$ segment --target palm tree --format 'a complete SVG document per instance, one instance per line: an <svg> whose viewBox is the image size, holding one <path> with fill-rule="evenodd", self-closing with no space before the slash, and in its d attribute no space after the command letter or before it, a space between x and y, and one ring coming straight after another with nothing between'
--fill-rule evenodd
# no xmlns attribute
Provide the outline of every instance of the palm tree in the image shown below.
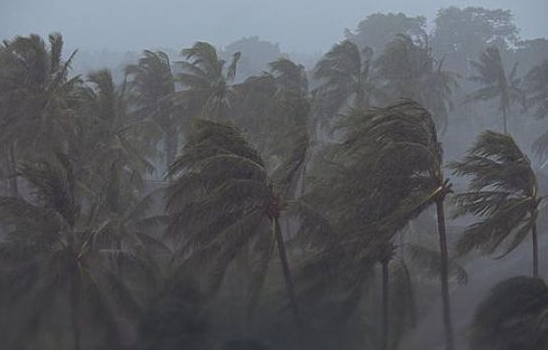
<svg viewBox="0 0 548 350"><path fill-rule="evenodd" d="M373 53L372 49L366 47L360 50L353 42L346 40L333 46L329 52L318 62L314 70L314 78L318 80L321 85L314 91L318 112L323 115L330 118L341 112L345 112L345 108L368 108L372 101L381 96L381 92L376 86L372 76L372 59Z"/></svg>
<svg viewBox="0 0 548 350"><path fill-rule="evenodd" d="M500 52L497 47L489 47L480 56L479 62L472 61L471 64L478 74L468 78L472 81L482 85L480 88L467 96L466 101L486 101L498 98L498 108L503 117L503 132L508 133L507 120L507 115L515 103L519 103L525 106L525 96L523 92L520 88L521 79L517 77L517 73L518 63L515 64L509 74L506 72Z"/></svg>
<svg viewBox="0 0 548 350"><path fill-rule="evenodd" d="M402 176L408 177L405 186L410 187L412 201L406 205L389 216L381 225L395 234L400 226L434 202L436 206L440 251L440 266L443 307L443 316L447 350L453 350L453 337L448 283L449 271L449 260L447 247L445 209L445 198L452 190L448 180L444 177L441 145L438 141L434 122L430 113L419 104L411 100L400 100L385 108L372 110L363 128L356 129L350 136L350 140L346 142L351 149L372 141L377 145L370 146L372 151L377 153L376 158L377 165L382 162L399 170L394 174L383 174L383 176L395 176L395 180L406 181ZM421 199L417 202L416 196Z"/></svg>
<svg viewBox="0 0 548 350"><path fill-rule="evenodd" d="M75 146L70 149L70 157L76 162L75 169L78 179L82 179L87 186L89 192L101 186L109 175L111 166L115 164L119 171L125 173L124 180L132 184L135 190L142 193L143 179L144 175L154 172L154 167L146 157L154 155L143 141L143 135L155 126L150 120L144 120L128 112L127 92L125 83L120 87L115 86L110 70L103 69L89 74L88 79L89 85L82 89L79 94L83 105L77 122L78 140Z"/></svg>
<svg viewBox="0 0 548 350"><path fill-rule="evenodd" d="M162 133L163 145L163 151L165 158L165 169L168 169L175 159L178 148L179 138L179 131L181 127L182 116L179 109L174 105L173 100L175 89L175 83L171 68L169 57L165 52L160 51L154 52L145 50L142 57L139 60L138 64L127 66L125 70L130 79L130 85L135 93L135 104L138 109L134 112L143 118L150 118L158 125Z"/></svg>
<svg viewBox="0 0 548 350"><path fill-rule="evenodd" d="M526 91L529 96L528 100L528 104L536 108L535 115L539 118L545 118L548 114L548 60L546 60L541 64L531 69L525 77L525 83ZM544 157L548 154L548 132L544 132L533 144L533 149L537 155Z"/></svg>
<svg viewBox="0 0 548 350"><path fill-rule="evenodd" d="M449 111L452 107L452 95L458 87L457 79L458 75L443 68L444 60L440 60L433 56L426 40L422 41L417 41L406 35L400 34L391 42L387 46L374 63L380 79L384 83L382 87L387 95L402 98L414 99L420 103L433 114L440 132L444 133L447 127Z"/></svg>
<svg viewBox="0 0 548 350"><path fill-rule="evenodd" d="M498 283L476 309L470 336L470 350L486 349L499 350L526 349L535 350L545 349L548 345L548 332L546 318L548 314L548 289L544 281L540 279L520 276L511 278Z"/></svg>
<svg viewBox="0 0 548 350"><path fill-rule="evenodd" d="M410 100L399 100L384 108L377 108L366 111L355 111L342 120L340 127L344 132L341 144L335 147L333 159L344 159L342 163L327 160L327 169L323 168L316 171L334 174L333 178L321 179L316 185L321 190L304 197L309 203L321 206L316 209L325 214L338 234L326 234L325 225L311 224L311 230L322 232L319 253L311 259L303 271L304 278L308 275L314 276L321 271L323 277L337 281L349 291L347 297L351 298L361 294L361 288L374 262L375 253L382 244L389 241L412 219L432 204L436 204L440 255L439 268L443 302L443 317L448 350L453 348L453 338L448 283L450 266L446 241L445 198L452 190L442 171L442 152L432 117L420 104ZM311 290L320 288L323 281L311 283ZM349 260L359 264L354 266Z"/></svg>
<svg viewBox="0 0 548 350"><path fill-rule="evenodd" d="M20 348L19 342L27 340L30 332L35 332L47 317L58 317L63 315L62 310L67 310L72 334L72 349L77 350L81 349L81 338L85 328L85 320L90 317L97 322L102 322L106 327L107 341L117 343L116 320L117 314L113 309L114 303L127 311L138 312L138 305L110 262L113 248L105 250L98 240L110 226L108 222L90 222L90 217L83 210L82 204L76 194L76 182L71 164L66 155L57 154L56 159L22 166L19 174L36 189L36 199L32 201L11 197L0 197L0 211L3 218L12 226L7 238L0 246L2 261L2 293L11 301L7 309L13 312L15 307L25 324L16 325L13 347ZM53 308L60 302L64 303L58 311ZM120 255L119 249L115 254Z"/></svg>
<svg viewBox="0 0 548 350"><path fill-rule="evenodd" d="M175 179L168 189L167 209L170 216L168 235L174 239L181 255L192 254L182 267L193 269L207 267L208 289L212 293L219 289L228 266L248 246L253 247L255 262L251 277L250 294L250 308L254 305L263 284L274 246L277 246L287 293L295 318L299 323L299 313L294 285L280 224L280 217L289 205L296 175L302 165L307 146L307 136L303 135L288 158L269 175L264 162L259 155L248 143L237 128L230 125L203 119L196 121L195 128L183 150L182 155L177 158L170 171Z"/></svg>
<svg viewBox="0 0 548 350"><path fill-rule="evenodd" d="M197 42L190 48L183 49L181 53L187 60L178 62L181 66L182 72L178 74L177 81L182 85L184 90L179 93L179 99L184 106L197 115L212 118L226 118L229 114L232 107L233 93L231 84L235 77L238 62L241 56L240 52L234 53L233 58L229 66L225 69L226 62L218 57L216 49L211 44L204 42Z"/></svg>
<svg viewBox="0 0 548 350"><path fill-rule="evenodd" d="M4 41L0 49L0 106L2 106L0 114L0 141L7 154L10 175L14 175L16 170L17 158L30 159L52 154L57 149L66 149L67 143L73 142L71 128L74 122L74 107L76 103L75 88L80 82L79 77L68 78L71 63L76 51L71 54L67 60L62 60L63 40L59 33L49 34L49 46L37 34L26 37L17 37L10 41ZM17 179L12 176L10 185L12 196L17 194Z"/></svg>
<svg viewBox="0 0 548 350"><path fill-rule="evenodd" d="M529 104L537 107L536 112L537 117L542 118L548 116L548 60L544 60L541 64L531 69L526 76L525 80L527 89L526 90L529 95L530 93Z"/></svg>
<svg viewBox="0 0 548 350"><path fill-rule="evenodd" d="M470 225L465 231L458 243L458 249L461 254L467 253L474 249L480 249L487 253L493 253L506 240L512 238L501 257L507 255L520 245L527 236L531 233L533 246L533 276L538 277L539 270L538 261L538 243L536 222L538 215L538 210L542 199L539 195L537 179L529 159L518 147L511 136L485 130L479 137L475 145L469 151L463 162L456 162L451 165L456 175L471 176L468 192L455 196L457 216L471 214L481 217L482 221Z"/></svg>

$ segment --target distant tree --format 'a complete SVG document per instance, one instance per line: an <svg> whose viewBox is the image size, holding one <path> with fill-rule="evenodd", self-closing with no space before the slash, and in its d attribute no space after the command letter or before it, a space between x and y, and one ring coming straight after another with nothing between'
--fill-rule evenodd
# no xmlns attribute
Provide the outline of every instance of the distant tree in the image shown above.
<svg viewBox="0 0 548 350"><path fill-rule="evenodd" d="M505 49L511 45L515 45L518 39L519 30L515 25L512 12L508 10L494 9L487 9L480 7L468 7L464 8L448 7L438 11L435 21L435 27L431 42L437 56L445 58L450 68L463 73L467 68L467 62L489 46L495 46L501 49Z"/></svg>
<svg viewBox="0 0 548 350"><path fill-rule="evenodd" d="M78 178L82 180L88 187L92 191L103 184L105 177L110 176L111 166L115 167L124 181L131 185L137 193L142 193L144 176L153 172L154 167L147 158L154 154L143 140L148 138L143 136L154 128L155 122L140 119L129 113L129 107L126 82L117 87L114 82L110 71L106 69L90 73L88 77L88 85L80 91L79 95L82 102L82 106L77 124L78 140L69 152L71 159L75 161L75 169Z"/></svg>
<svg viewBox="0 0 548 350"><path fill-rule="evenodd" d="M544 281L540 279L527 277L513 277L497 284L477 307L470 333L470 350L511 350L516 349L539 350L545 349L548 345L548 329L547 325L548 305L548 289Z"/></svg>
<svg viewBox="0 0 548 350"><path fill-rule="evenodd" d="M175 83L170 61L168 55L162 51L154 52L146 50L137 64L127 66L125 71L129 78L130 86L135 93L134 100L137 109L134 113L141 118L150 118L156 123L161 131L161 139L163 142L163 151L165 158L165 167L166 171L173 162L177 153L179 141L180 131L184 129L182 108L177 108L173 101L175 90Z"/></svg>
<svg viewBox="0 0 548 350"><path fill-rule="evenodd" d="M376 13L370 15L359 23L355 33L347 31L346 36L347 39L357 44L359 48L371 47L376 52L380 52L384 49L385 45L391 41L399 34L409 35L410 37L423 36L426 29L426 18L422 16L413 17L409 17L402 13L390 13L386 14L380 13Z"/></svg>
<svg viewBox="0 0 548 350"><path fill-rule="evenodd" d="M233 98L232 82L234 81L238 62L241 56L241 52L235 52L229 66L225 68L226 61L218 57L217 50L211 44L204 42L197 42L190 48L183 49L181 53L185 60L179 62L182 72L177 75L177 82L182 85L183 91L178 93L179 101L184 107L189 109L196 116L200 116L212 118L228 118L232 108Z"/></svg>
<svg viewBox="0 0 548 350"><path fill-rule="evenodd" d="M463 161L450 164L456 175L471 176L468 192L455 195L457 216L471 214L481 217L482 221L473 224L468 227L458 242L458 250L461 255L475 249L480 249L488 253L493 253L504 242L510 239L509 245L501 256L505 256L519 246L530 233L532 237L533 276L538 278L539 270L537 223L538 211L542 199L539 195L537 178L526 155L517 146L511 136L501 134L491 131L485 131L479 137L475 145L471 148Z"/></svg>
<svg viewBox="0 0 548 350"><path fill-rule="evenodd" d="M541 64L531 69L525 77L525 90L528 95L528 105L535 108L535 115L539 118L544 118L548 117L548 60L546 60ZM533 143L533 149L537 155L544 157L548 154L548 131L546 131Z"/></svg>
<svg viewBox="0 0 548 350"><path fill-rule="evenodd" d="M375 65L381 81L381 88L385 89L385 94L393 97L414 99L424 105L433 115L439 129L442 133L447 129L449 111L452 107L452 97L454 92L458 87L457 79L458 75L444 69L444 61L434 57L427 43L420 39L414 39L405 35L399 35L389 43L376 60Z"/></svg>
<svg viewBox="0 0 548 350"><path fill-rule="evenodd" d="M533 68L529 71L525 78L526 90L529 95L529 105L536 107L536 116L540 118L548 117L548 60L544 60L540 65Z"/></svg>
<svg viewBox="0 0 548 350"><path fill-rule="evenodd" d="M494 99L498 99L498 110L502 113L503 121L503 132L508 134L507 116L513 106L517 103L525 106L525 95L520 87L521 79L517 77L517 72L518 64L515 63L511 71L507 74L499 49L495 47L489 47L482 53L478 62L472 61L471 63L477 73L468 79L482 86L479 89L469 94L466 98L466 102L481 101L486 101Z"/></svg>
<svg viewBox="0 0 548 350"><path fill-rule="evenodd" d="M221 53L221 56L227 59L235 52L241 52L242 56L239 62L235 80L237 82L241 82L247 78L253 76L259 76L264 71L268 71L268 63L269 63L283 56L278 44L274 44L268 41L261 40L257 35L240 39L226 46Z"/></svg>
<svg viewBox="0 0 548 350"><path fill-rule="evenodd" d="M371 102L377 99L381 94L373 79L373 72L372 61L373 51L367 47L360 50L357 45L349 40L345 40L331 48L317 64L314 70L314 78L318 80L320 85L314 92L315 104L320 115L330 120L339 113L344 113L349 108L361 109L370 107Z"/></svg>
<svg viewBox="0 0 548 350"><path fill-rule="evenodd" d="M64 61L62 57L63 41L61 34L53 33L48 36L48 44L39 36L33 34L27 37L19 36L10 41L4 41L0 49L0 144L5 153L1 157L6 157L8 166L7 172L11 176L10 189L12 195L18 194L17 181L14 176L19 157L24 160L51 155L57 150L66 149L68 144L74 141L72 130L75 116L74 108L76 104L75 88L80 82L79 77L69 78L70 66L76 50Z"/></svg>

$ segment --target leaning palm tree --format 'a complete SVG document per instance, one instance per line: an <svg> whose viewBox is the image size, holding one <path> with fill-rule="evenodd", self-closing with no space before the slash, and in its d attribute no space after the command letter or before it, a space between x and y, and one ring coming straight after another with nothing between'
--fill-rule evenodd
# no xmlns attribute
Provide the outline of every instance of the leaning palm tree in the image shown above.
<svg viewBox="0 0 548 350"><path fill-rule="evenodd" d="M320 205L319 211L324 213L335 228L335 232L340 231L337 235L321 234L319 254L312 258L303 271L303 275L317 276L318 271L322 271L323 276L337 280L337 275L346 277L339 284L350 292L348 296L355 303L370 270L375 261L374 256L380 245L390 240L412 219L431 205L436 204L440 255L439 267L443 305L443 316L447 347L453 350L453 338L448 284L449 276L449 258L446 240L445 198L452 190L449 181L445 179L442 169L442 150L437 138L435 125L432 116L419 103L409 100L399 100L386 107L372 109L366 112L357 110L345 117L341 123L343 141L334 150L334 159L345 159L342 163L327 160L327 168L319 171L334 174L333 178L321 179L317 185L321 190L303 198L315 205ZM323 232L322 226L311 225L312 231ZM312 289L324 282L311 283ZM360 263L354 267L351 261Z"/></svg>
<svg viewBox="0 0 548 350"><path fill-rule="evenodd" d="M546 349L548 345L548 329L547 325L548 307L548 289L545 282L540 279L520 276L511 278L498 283L482 301L476 310L470 334L470 350L509 350L518 349L539 350Z"/></svg>
<svg viewBox="0 0 548 350"><path fill-rule="evenodd" d="M252 247L254 262L250 285L250 308L254 305L262 287L274 247L277 246L286 288L292 310L298 322L299 314L293 280L280 223L281 215L288 207L295 181L307 149L307 138L304 134L295 144L294 151L270 174L261 157L249 144L238 129L227 124L203 119L196 121L195 128L181 154L174 163L170 171L174 178L173 184L168 187L167 211L171 217L167 233L176 242L180 256L192 255L182 264L184 271L188 268L200 269L206 266L207 290L214 294L219 288L229 264L248 247Z"/></svg>
<svg viewBox="0 0 548 350"><path fill-rule="evenodd" d="M360 49L350 41L346 40L333 46L329 52L319 61L314 70L314 78L318 80L321 84L314 92L317 107L320 114L330 118L334 117L338 113L345 112L344 108L368 108L372 102L381 95L381 91L376 86L372 75L372 59L373 53L371 49L367 47Z"/></svg>
<svg viewBox="0 0 548 350"><path fill-rule="evenodd" d="M181 108L177 108L173 101L175 90L175 83L168 55L164 52L160 51L154 52L145 50L142 57L139 60L138 64L130 65L126 67L125 71L130 80L130 85L136 96L134 96L137 109L134 113L138 115L142 118L150 118L156 123L161 131L161 140L163 143L163 151L165 158L165 168L168 169L175 159L177 153L179 141L179 131L182 126L182 117Z"/></svg>
<svg viewBox="0 0 548 350"><path fill-rule="evenodd" d="M516 144L511 136L485 130L479 137L475 145L471 148L463 161L451 164L455 174L470 177L469 188L467 192L455 196L456 206L455 216L471 214L481 217L482 221L470 225L465 231L458 243L458 249L461 254L467 253L474 249L480 249L487 253L494 253L504 241L511 240L501 257L507 255L520 245L529 234L532 236L533 276L537 278L539 271L537 224L538 210L542 199L538 193L538 185L536 176L527 157Z"/></svg>
<svg viewBox="0 0 548 350"><path fill-rule="evenodd" d="M525 96L520 87L521 79L517 77L517 73L518 63L515 64L509 74L507 73L499 49L495 47L489 47L482 53L478 62L472 61L471 64L478 73L468 79L481 85L479 89L470 94L466 98L466 102L479 101L486 101L494 99L498 99L498 110L502 113L503 121L503 132L508 133L507 116L513 106L517 103L525 105Z"/></svg>
<svg viewBox="0 0 548 350"><path fill-rule="evenodd" d="M184 106L197 115L212 118L226 118L232 107L233 93L231 84L234 80L236 73L237 65L241 55L239 52L234 53L233 58L228 67L225 67L226 62L218 57L216 49L211 44L204 42L197 42L190 48L183 49L181 53L187 60L179 62L182 72L178 74L177 81L182 85L183 89L179 94L179 100Z"/></svg>
<svg viewBox="0 0 548 350"><path fill-rule="evenodd" d="M71 333L71 349L78 350L82 348L81 339L87 329L86 320L91 319L104 324L108 342L115 346L119 341L116 322L118 314L112 307L119 307L133 313L138 312L139 308L125 284L119 277L110 258L114 249L105 250L97 240L111 226L104 222L90 222L76 191L76 182L71 163L65 155L57 154L55 159L20 167L20 175L36 190L36 198L32 200L10 197L0 197L0 214L11 226L7 238L0 246L2 260L0 266L2 270L1 285L2 300L10 300L10 305L3 305L10 315L20 315L11 319L21 320L22 324L16 324L10 344L15 348L21 348L21 342L27 341L47 319L51 323L52 317L62 317L67 309Z"/></svg>

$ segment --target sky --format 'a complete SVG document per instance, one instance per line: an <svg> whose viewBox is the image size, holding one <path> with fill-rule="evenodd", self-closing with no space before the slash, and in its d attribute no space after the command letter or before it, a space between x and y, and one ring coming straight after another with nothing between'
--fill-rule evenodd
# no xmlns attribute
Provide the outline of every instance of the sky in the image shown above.
<svg viewBox="0 0 548 350"><path fill-rule="evenodd" d="M278 43L284 52L316 53L326 51L334 43L341 39L345 28L354 29L358 22L369 14L377 12L402 12L412 15L424 15L431 20L439 8L454 5L463 7L472 5L490 8L505 8L514 11L516 22L524 38L548 37L548 0L343 0L86 0L0 0L0 40L31 33L45 34L55 31L63 33L67 47L88 50L106 49L119 51L164 48L178 49L189 45L198 40L208 41L218 46L222 46L243 37L257 35L262 39Z"/></svg>

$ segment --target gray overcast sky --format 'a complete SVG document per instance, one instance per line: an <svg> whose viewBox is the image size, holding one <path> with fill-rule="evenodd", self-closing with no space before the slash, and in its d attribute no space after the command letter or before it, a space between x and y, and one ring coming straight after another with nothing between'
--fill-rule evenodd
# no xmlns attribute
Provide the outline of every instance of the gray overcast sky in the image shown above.
<svg viewBox="0 0 548 350"><path fill-rule="evenodd" d="M324 51L341 38L344 28L354 28L360 19L373 12L403 12L413 15L422 14L431 19L439 8L454 5L461 6L476 5L491 8L507 8L512 10L524 38L548 37L548 0L370 0L149 0L0 0L0 38L5 39L20 34L36 33L45 34L56 30L63 34L68 47L86 49L139 50L145 48L169 47L177 49L190 44L197 40L206 40L218 45L225 45L244 36L259 35L262 39L280 43L282 50L290 52L313 52Z"/></svg>

